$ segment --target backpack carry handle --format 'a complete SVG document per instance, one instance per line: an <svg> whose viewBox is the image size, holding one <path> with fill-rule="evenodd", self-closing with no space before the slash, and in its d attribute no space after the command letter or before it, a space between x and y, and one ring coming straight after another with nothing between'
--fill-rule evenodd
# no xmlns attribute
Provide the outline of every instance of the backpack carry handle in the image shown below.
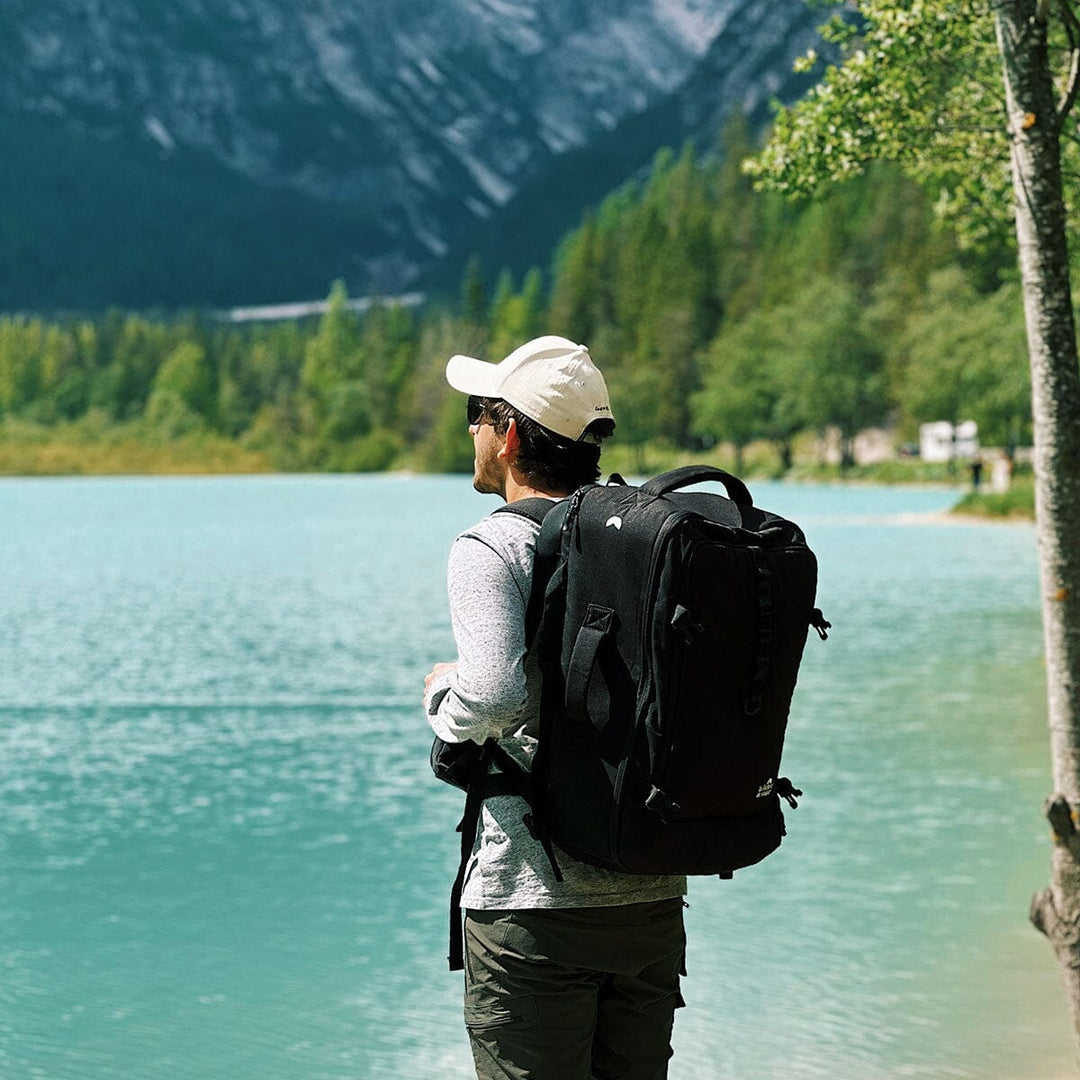
<svg viewBox="0 0 1080 1080"><path fill-rule="evenodd" d="M641 491L650 495L663 495L692 484L707 481L716 481L723 485L732 501L740 506L747 507L753 506L752 496L744 483L728 472L711 466L701 465L689 465L669 471L651 479L641 486Z"/></svg>

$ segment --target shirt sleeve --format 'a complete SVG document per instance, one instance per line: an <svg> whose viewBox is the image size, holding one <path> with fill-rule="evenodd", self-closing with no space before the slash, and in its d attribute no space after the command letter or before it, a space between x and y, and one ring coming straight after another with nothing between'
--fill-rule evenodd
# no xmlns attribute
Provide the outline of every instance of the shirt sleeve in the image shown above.
<svg viewBox="0 0 1080 1080"><path fill-rule="evenodd" d="M448 590L452 628L458 650L457 667L433 682L427 698L428 719L436 735L452 744L469 740L479 743L507 735L521 727L526 700L524 621L526 602L506 560L480 538L466 534L458 538L452 546L448 566Z"/></svg>

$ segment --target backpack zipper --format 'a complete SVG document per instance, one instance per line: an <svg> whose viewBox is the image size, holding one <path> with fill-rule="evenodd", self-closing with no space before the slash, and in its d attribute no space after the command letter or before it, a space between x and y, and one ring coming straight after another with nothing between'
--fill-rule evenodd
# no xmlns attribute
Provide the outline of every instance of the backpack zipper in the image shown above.
<svg viewBox="0 0 1080 1080"><path fill-rule="evenodd" d="M689 647L688 643L675 643L675 634L670 637L673 647L670 662L664 665L653 664L659 743L659 753L649 778L651 787L650 798L659 797L658 806L666 799L676 813L679 809L678 804L671 801L670 795L662 789L673 751L673 740L676 733L673 723L661 714L665 696L661 692L664 685L669 685L673 690L678 688L685 659L685 649ZM686 577L700 544L696 542L684 560L680 560L680 572L678 578L672 580L672 596L676 598L680 595ZM664 671L671 675L669 679L662 679ZM659 643L650 641L650 648L656 647ZM650 617L650 625L655 621Z"/></svg>
<svg viewBox="0 0 1080 1080"><path fill-rule="evenodd" d="M653 643L649 632L655 612L656 602L654 591L661 556L673 529L690 517L698 516L689 510L668 516L657 535L650 558L650 568L645 591L647 601L643 606L641 623L639 627L639 642L642 649L652 649ZM614 790L614 798L620 811L613 825L613 832L616 836L621 829L622 803L620 798L625 778L627 756L624 752L624 757ZM648 719L638 715L629 742L646 736L645 727ZM654 784L657 770L650 769L650 784ZM656 679L656 666L650 663L648 667L652 669L654 683ZM658 707L657 712L658 726L660 718ZM646 666L643 660L642 667Z"/></svg>
<svg viewBox="0 0 1080 1080"><path fill-rule="evenodd" d="M650 571L644 594L647 600L643 607L638 640L642 649L651 648L651 642L647 633L655 608L655 598L652 593L657 567L658 557L672 529L680 522L691 515L690 510L667 517L654 541L653 551L650 557ZM635 705L636 720L628 733L614 787L613 797L617 810L612 820L610 847L616 857L620 849L618 838L621 834L623 807L621 796L627 770L627 763L632 753L632 746L640 739L646 736L645 728L646 722L640 715L639 707ZM647 665L642 661L643 670ZM639 700L642 691L639 687Z"/></svg>

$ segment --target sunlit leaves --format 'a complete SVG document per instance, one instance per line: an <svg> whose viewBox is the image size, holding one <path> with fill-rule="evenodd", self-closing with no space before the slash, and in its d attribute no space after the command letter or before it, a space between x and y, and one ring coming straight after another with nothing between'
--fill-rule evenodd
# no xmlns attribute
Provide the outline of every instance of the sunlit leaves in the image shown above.
<svg viewBox="0 0 1080 1080"><path fill-rule="evenodd" d="M770 143L747 167L761 184L791 195L812 193L823 183L845 179L862 171L871 161L892 160L939 193L938 207L963 229L966 238L975 243L1008 228L1012 204L1009 190L1007 129L992 12L986 0L913 0L903 3L863 0L857 4L861 30L833 28L832 37L843 42L846 53L842 63L828 67L822 82L795 106L780 111Z"/></svg>

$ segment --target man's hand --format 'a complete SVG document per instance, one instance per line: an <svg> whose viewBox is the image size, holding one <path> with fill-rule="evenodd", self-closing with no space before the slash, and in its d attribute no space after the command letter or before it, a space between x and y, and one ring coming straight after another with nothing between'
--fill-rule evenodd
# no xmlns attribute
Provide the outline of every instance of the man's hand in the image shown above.
<svg viewBox="0 0 1080 1080"><path fill-rule="evenodd" d="M425 702L431 682L448 671L455 670L458 666L456 662L450 663L436 663L432 669L425 678L425 691L424 696Z"/></svg>

